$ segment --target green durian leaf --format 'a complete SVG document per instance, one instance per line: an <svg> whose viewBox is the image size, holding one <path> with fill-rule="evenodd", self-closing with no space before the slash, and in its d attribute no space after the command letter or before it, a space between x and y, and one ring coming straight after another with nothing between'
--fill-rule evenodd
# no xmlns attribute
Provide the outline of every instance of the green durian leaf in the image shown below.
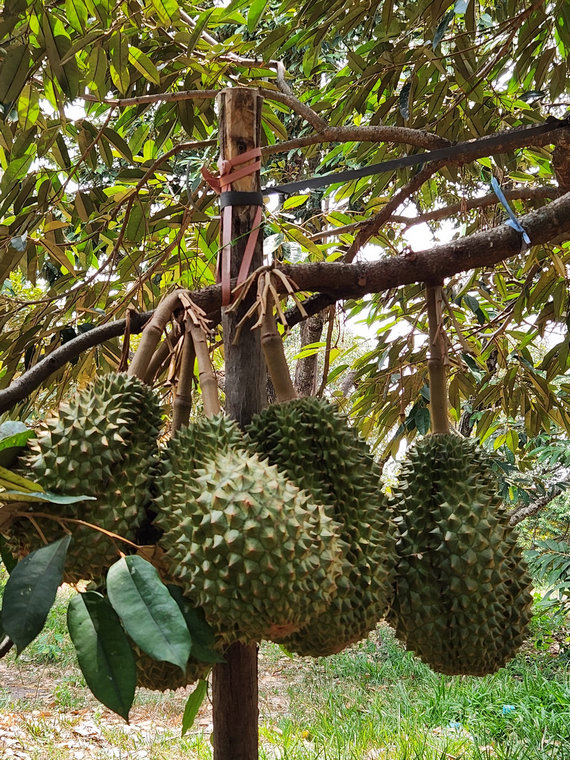
<svg viewBox="0 0 570 760"><path fill-rule="evenodd" d="M203 679L200 679L197 685L188 697L183 714L181 736L184 736L187 731L191 728L201 705L202 704L207 693L207 681Z"/></svg>
<svg viewBox="0 0 570 760"><path fill-rule="evenodd" d="M11 438L19 434L25 433L33 435L33 431L29 430L25 424L20 421L14 420L9 420L0 424L0 449L6 438Z"/></svg>
<svg viewBox="0 0 570 760"><path fill-rule="evenodd" d="M2 437L2 427L0 424L0 466L7 468L14 464L20 451L24 450L29 439L35 435L33 431L29 430L18 432L12 435L8 435Z"/></svg>
<svg viewBox="0 0 570 760"><path fill-rule="evenodd" d="M27 492L31 491L35 492L39 492L43 491L42 487L33 481L23 477L15 473L4 467L0 466L0 487L10 490L16 488L20 488Z"/></svg>
<svg viewBox="0 0 570 760"><path fill-rule="evenodd" d="M15 491L7 490L0 493L0 501L7 501L45 502L63 505L72 504L82 501L89 500L96 500L96 497L84 495L74 496L69 496L56 494L49 492L38 491L31 493L24 491Z"/></svg>
<svg viewBox="0 0 570 760"><path fill-rule="evenodd" d="M190 600L183 596L181 587L170 583L167 587L171 595L177 603L183 615L191 635L192 642L191 653L192 657L201 662L211 664L225 662L224 658L214 648L215 638L214 631L211 626L207 623L202 609L193 606Z"/></svg>
<svg viewBox="0 0 570 760"><path fill-rule="evenodd" d="M136 685L136 668L135 659L128 640L117 615L107 599L97 592L91 591L73 596L69 603L67 615L67 623L71 639L75 647L80 668L91 691L100 702L127 721L134 697Z"/></svg>
<svg viewBox="0 0 570 760"><path fill-rule="evenodd" d="M183 615L178 605L162 582L156 569L148 562L138 555L131 555L121 559L111 566L107 576L107 589L109 600L122 622L128 634L141 649L154 659L169 662L185 670L191 650L192 640Z"/></svg>
<svg viewBox="0 0 570 760"><path fill-rule="evenodd" d="M69 534L53 542L34 551L17 563L9 577L4 591L1 620L5 633L13 640L19 654L41 631L55 599L58 587L61 583L67 552L71 539Z"/></svg>

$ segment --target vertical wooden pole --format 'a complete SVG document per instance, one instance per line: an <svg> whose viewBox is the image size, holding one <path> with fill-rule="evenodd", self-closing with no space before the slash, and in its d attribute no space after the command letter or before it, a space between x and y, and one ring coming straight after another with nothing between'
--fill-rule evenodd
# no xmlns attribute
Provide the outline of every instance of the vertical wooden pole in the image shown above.
<svg viewBox="0 0 570 760"><path fill-rule="evenodd" d="M234 644L225 655L226 662L215 666L213 673L212 697L213 701L213 730L214 760L258 760L258 694L257 647ZM245 303L237 313L222 313L226 376L225 380L226 412L243 427L265 404L266 377L261 350L259 330L253 332L246 327L242 331L237 345L232 345L237 324L249 306ZM262 98L253 90L245 88L223 90L218 97L221 159L229 159L259 145ZM233 210L231 262L231 276L236 278L254 218L255 207L236 206ZM260 191L259 177L257 172L231 184L233 190L248 192ZM252 270L262 265L262 236L260 233L252 264Z"/></svg>

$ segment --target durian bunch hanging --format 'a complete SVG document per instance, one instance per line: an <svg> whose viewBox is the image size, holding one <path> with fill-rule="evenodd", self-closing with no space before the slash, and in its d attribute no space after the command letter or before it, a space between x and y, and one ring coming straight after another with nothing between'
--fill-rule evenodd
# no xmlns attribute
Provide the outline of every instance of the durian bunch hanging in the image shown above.
<svg viewBox="0 0 570 760"><path fill-rule="evenodd" d="M437 287L427 287L430 328L430 409L433 434L411 448L402 467L397 486L393 490L392 501L398 533L398 561L393 599L388 618L400 640L435 670L442 673L481 675L494 672L512 658L524 640L531 607L530 578L506 511L498 495L498 483L488 455L469 440L449 432L442 324Z"/></svg>
<svg viewBox="0 0 570 760"><path fill-rule="evenodd" d="M188 410L175 414L176 430L159 452L160 407L153 392L138 378L114 373L98 380L46 423L24 465L46 491L95 497L71 506L42 505L45 518L16 518L7 533L11 546L19 556L62 534L62 523L74 534L66 571L66 580L99 579L125 548L120 539L136 544L141 529L151 521L160 549L163 575L180 586L188 602L203 609L220 651L235 640L249 644L268 638L301 655L328 656L365 637L385 615L404 644L439 672L485 674L502 666L521 644L530 613L529 579L505 511L498 500L496 482L488 459L473 443L448 432L445 373L434 348L430 367L432 434L411 449L389 503L380 488L380 471L365 443L332 405L315 398L296 399L268 299L262 310L262 344L279 402L255 417L245 432L220 413L216 387L202 331L190 323L182 352L181 385L190 385L197 354L206 416L190 424ZM175 688L203 675L207 667L193 660L185 672L136 652L140 683L156 689ZM432 329L432 348L441 329Z"/></svg>

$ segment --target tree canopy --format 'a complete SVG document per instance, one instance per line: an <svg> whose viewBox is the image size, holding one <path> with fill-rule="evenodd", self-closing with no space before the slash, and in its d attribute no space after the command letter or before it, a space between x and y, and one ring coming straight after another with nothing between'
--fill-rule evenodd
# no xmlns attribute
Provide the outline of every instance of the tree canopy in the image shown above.
<svg viewBox="0 0 570 760"><path fill-rule="evenodd" d="M219 232L218 199L200 173L202 166L216 167L218 129L215 96L223 87L256 87L264 98L262 183L266 186L364 166L503 133L504 139L443 159L337 183L266 205L264 248L306 293L322 294L308 301L310 314L338 301L348 313L364 315L376 336L375 345L355 361L339 358L328 379L350 375L350 409L385 458L396 452L401 440L429 430L426 345L427 326L422 281L445 279L445 330L449 344L449 405L456 426L501 450L513 467L535 459L542 435L559 436L570 425L570 386L565 378L570 351L567 267L570 254L570 132L566 121L570 11L567 1L528 0L381 2L234 0L227 5L171 0L52 0L5 0L0 21L0 284L0 397L3 411L27 416L34 405L53 406L69 387L120 363L126 311L131 333L138 332L163 295L173 288L189 288L216 323L221 294L214 284ZM527 247L490 185L494 177L531 239ZM425 251L411 252L406 231L421 223L425 225ZM549 116L559 120L549 132L537 134L524 129L543 124ZM51 357L54 363L34 376L39 361Z"/></svg>

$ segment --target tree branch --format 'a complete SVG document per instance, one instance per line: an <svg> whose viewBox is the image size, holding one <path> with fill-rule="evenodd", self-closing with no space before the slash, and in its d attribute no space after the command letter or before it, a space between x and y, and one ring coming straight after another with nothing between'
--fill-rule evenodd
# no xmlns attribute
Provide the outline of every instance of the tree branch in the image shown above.
<svg viewBox="0 0 570 760"><path fill-rule="evenodd" d="M343 261L347 263L352 262L359 251L369 240L377 234L382 225L388 221L396 209L401 205L415 192L420 189L424 182L426 181L441 168L442 162L434 162L429 164L421 169L409 183L398 191L382 209L371 217L359 230L357 235L350 247L343 257Z"/></svg>
<svg viewBox="0 0 570 760"><path fill-rule="evenodd" d="M443 219L478 208L483 208L498 204L500 200L492 193L478 198L465 199L459 203L443 207L430 212L413 217L401 215L392 215L389 220L391 223L404 224L406 228L429 222ZM531 200L554 199L561 197L564 193L563 189L553 186L531 188L520 188L504 190L504 194L507 200ZM320 231L310 235L310 240L319 240L337 236L342 234L354 232L367 224L370 220L364 220Z"/></svg>
<svg viewBox="0 0 570 760"><path fill-rule="evenodd" d="M563 492L564 488L561 486L554 486L549 492L549 493L536 499L532 502L515 508L510 514L510 525L513 526L517 525L525 519L538 513L559 495Z"/></svg>
<svg viewBox="0 0 570 760"><path fill-rule="evenodd" d="M359 297L371 293L380 292L415 282L435 282L463 271L494 265L521 252L521 235L506 224L432 248L399 257L385 257L378 261L349 264L338 262L324 262L279 266L280 270L295 282L297 291L322 291L318 296L327 302L319 308L306 309L310 316L336 300ZM124 333L125 319L96 328L70 341L50 354L18 378L7 388L0 391L0 414L12 408L38 387L54 372L86 350ZM520 221L529 235L533 245L545 244L562 235L570 238L570 192L546 206L521 217ZM192 300L211 317L219 311L221 296L219 284L189 294ZM139 333L154 312L140 314L131 313L131 334ZM304 318L294 309L288 313L289 324L294 326Z"/></svg>

